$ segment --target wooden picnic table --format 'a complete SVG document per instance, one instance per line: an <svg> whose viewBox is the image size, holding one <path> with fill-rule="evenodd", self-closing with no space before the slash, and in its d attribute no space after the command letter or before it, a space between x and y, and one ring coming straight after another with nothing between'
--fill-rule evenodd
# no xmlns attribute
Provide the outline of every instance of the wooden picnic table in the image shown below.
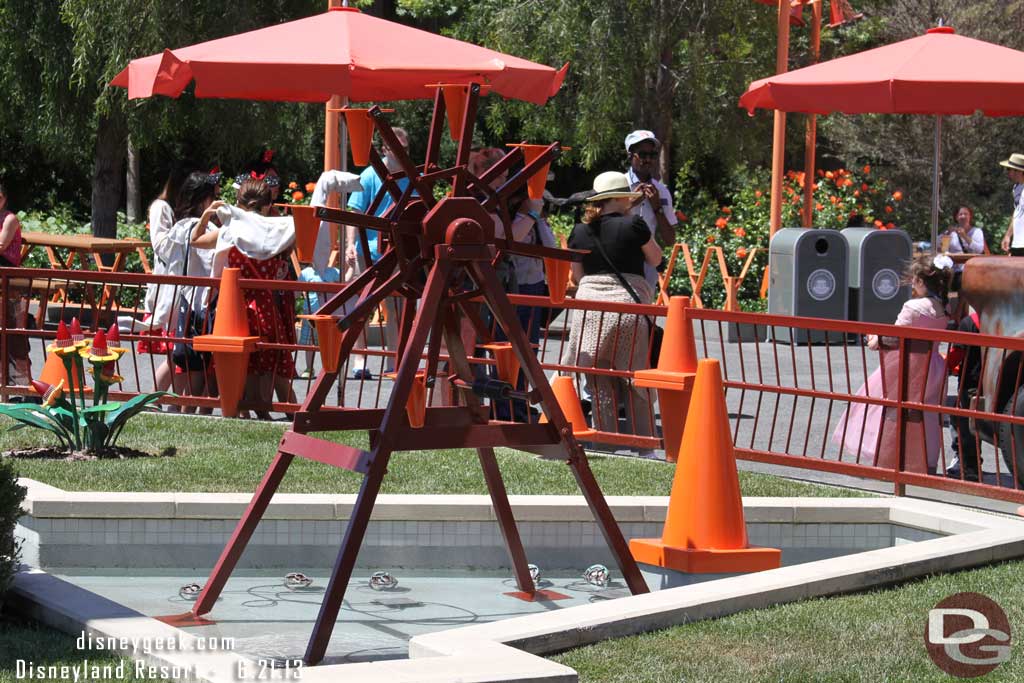
<svg viewBox="0 0 1024 683"><path fill-rule="evenodd" d="M44 248L51 266L56 269L73 270L76 256L83 270L90 270L90 261L95 265L97 270L105 272L120 272L124 270L127 255L133 252L138 252L145 273L151 273L151 268L146 251L151 245L147 240L106 238L85 234L55 234L40 232L22 232L22 261L36 247ZM102 257L108 254L114 255L114 261L110 266L104 265ZM60 287L52 299L57 302L66 295ZM111 294L110 287L104 287L101 306ZM62 255L61 251L66 252L66 256Z"/></svg>

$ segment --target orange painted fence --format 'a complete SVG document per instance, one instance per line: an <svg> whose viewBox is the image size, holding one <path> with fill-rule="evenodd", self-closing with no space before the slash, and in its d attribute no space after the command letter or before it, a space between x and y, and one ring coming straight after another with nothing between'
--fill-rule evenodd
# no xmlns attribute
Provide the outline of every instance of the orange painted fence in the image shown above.
<svg viewBox="0 0 1024 683"><path fill-rule="evenodd" d="M737 458L889 482L898 495L908 484L1024 503L1024 416L1024 373L1024 339L851 322L687 308L673 315L670 307L568 300L556 308L544 297L512 297L515 304L532 306L530 321L542 317L538 356L545 370L571 378L577 394L590 405L588 442L610 449L663 448L662 426L680 426L685 417L685 401L658 399L662 391L687 392L689 369L702 357L720 361ZM42 371L43 347L54 335L56 320L84 317L87 328L120 322L122 345L133 349L119 360L118 374L125 379L110 396L122 398L152 389L155 373L169 353L140 353L143 312L139 306L118 308L108 299L104 306L51 301L51 293L60 287L71 293L99 285L129 291L123 300L141 300L141 291L151 282L185 292L192 286L218 287L217 280L120 273L16 269L0 269L0 294L4 299L30 297L32 314L45 324L37 330L25 320L0 320L0 357L7 358L11 340L28 337L35 373ZM335 407L382 407L390 395L390 380L384 376L395 354L384 327L370 325L347 364L329 404ZM613 347L628 349L630 362L617 367L587 355L563 313L549 323L546 319L560 308L575 312L591 330L615 328L607 338ZM952 359L963 349L978 351L979 373L1000 377L995 397L959 389L969 384L970 362L960 362L957 374L947 375L945 357ZM316 293L322 300L340 285L240 280L242 291L293 292L300 302ZM646 315L668 330L659 372L631 360L648 353L633 353L645 340ZM952 436L981 456L982 482L941 475L954 458ZM276 343L260 339L254 350L284 350L304 370L307 352L319 369L319 348L313 344ZM313 380L290 378L289 385L297 396L265 405L243 399L240 409L294 410ZM787 328L791 339L797 329L819 331L827 342L807 347L773 340L772 328ZM162 402L218 409L219 398L194 394L187 387ZM6 362L0 368L0 399L32 393L27 384L13 384ZM738 344L726 342L729 324L760 328L754 337L769 340ZM352 368L364 357L373 378L353 379ZM888 343L881 351L869 349L863 338L880 334ZM482 371L496 363L481 348L473 362ZM428 401L444 401L442 383L434 382ZM619 315L630 315L633 326L617 325ZM679 439L670 428L670 442Z"/></svg>

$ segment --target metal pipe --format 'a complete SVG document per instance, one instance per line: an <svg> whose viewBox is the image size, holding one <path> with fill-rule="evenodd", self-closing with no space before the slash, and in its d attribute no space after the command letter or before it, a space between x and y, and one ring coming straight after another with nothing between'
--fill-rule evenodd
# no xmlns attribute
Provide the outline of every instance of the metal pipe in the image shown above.
<svg viewBox="0 0 1024 683"><path fill-rule="evenodd" d="M775 109L774 115L772 172L770 214L770 238L781 226L781 217L782 183L784 172L786 113ZM778 29L776 74L785 73L788 69L789 31L789 24L791 11L789 0L778 0Z"/></svg>
<svg viewBox="0 0 1024 683"><path fill-rule="evenodd" d="M935 118L934 149L934 163L933 172L932 195L931 228L931 248L933 256L938 253L938 229L940 194L941 141L943 116L938 114Z"/></svg>

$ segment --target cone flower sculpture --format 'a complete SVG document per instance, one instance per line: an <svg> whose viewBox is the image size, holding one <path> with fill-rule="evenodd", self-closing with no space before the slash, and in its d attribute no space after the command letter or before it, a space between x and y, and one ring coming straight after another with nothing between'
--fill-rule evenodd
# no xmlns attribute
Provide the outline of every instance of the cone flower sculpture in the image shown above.
<svg viewBox="0 0 1024 683"><path fill-rule="evenodd" d="M657 369L637 370L634 375L634 384L639 387L656 389L658 393L666 458L667 462L676 462L679 457L684 425L690 403L690 397L697 368L696 351L692 328L686 317L686 311L690 303L688 297L672 297L669 302L667 320Z"/></svg>
<svg viewBox="0 0 1024 683"><path fill-rule="evenodd" d="M704 359L699 362L678 465L675 472L662 539L631 539L630 550L638 562L689 573L732 573L759 571L780 567L781 551L777 549L749 547L734 452L719 364L715 359Z"/></svg>
<svg viewBox="0 0 1024 683"><path fill-rule="evenodd" d="M193 349L213 353L215 371L219 389L222 414L228 417L236 417L238 413L238 404L244 391L250 355L260 338L250 335L244 298L239 284L240 270L236 268L225 268L222 275L214 325L213 334L197 336L193 340Z"/></svg>

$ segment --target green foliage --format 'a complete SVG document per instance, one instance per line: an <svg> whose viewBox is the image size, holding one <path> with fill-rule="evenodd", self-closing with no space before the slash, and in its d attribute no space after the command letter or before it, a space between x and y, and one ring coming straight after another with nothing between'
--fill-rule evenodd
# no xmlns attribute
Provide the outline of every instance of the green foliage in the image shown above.
<svg viewBox="0 0 1024 683"><path fill-rule="evenodd" d="M26 489L17 483L18 475L9 459L0 459L0 603L18 567L19 553L19 544L14 537L14 529L18 519L23 513L21 505L26 495Z"/></svg>
<svg viewBox="0 0 1024 683"><path fill-rule="evenodd" d="M709 247L721 247L730 277L738 275L752 250L758 249L738 296L743 310L764 310L759 295L761 274L768 261L770 213L770 175L767 170L737 166L732 172L722 195L716 197L694 177L693 163L683 165L677 176L676 206L681 207L679 233L692 252L695 267L698 271ZM864 224L882 228L903 227L903 191L894 189L869 166L851 170L821 171L814 184L814 226L820 228L843 229L856 214L863 218ZM789 171L783 181L782 226L800 226L806 179L803 172ZM706 307L721 307L725 293L717 258L712 255L701 292L702 301ZM692 290L683 262L676 266L670 286L673 294L690 294Z"/></svg>

